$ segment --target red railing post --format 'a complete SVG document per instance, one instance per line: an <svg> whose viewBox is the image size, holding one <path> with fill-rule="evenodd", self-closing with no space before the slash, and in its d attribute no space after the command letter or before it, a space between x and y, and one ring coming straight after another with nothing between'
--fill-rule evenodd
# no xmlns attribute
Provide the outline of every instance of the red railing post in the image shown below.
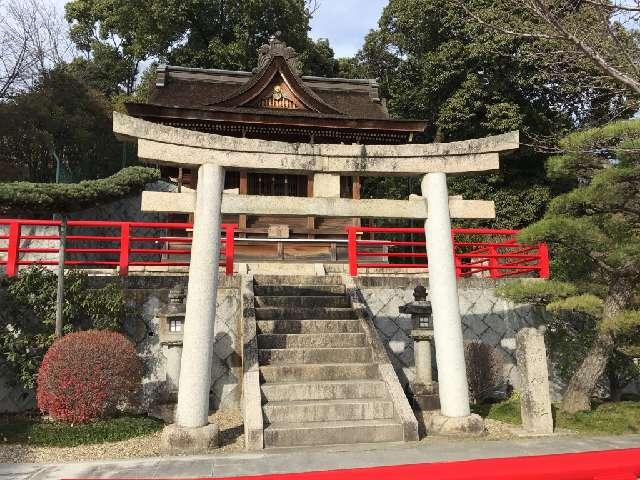
<svg viewBox="0 0 640 480"><path fill-rule="evenodd" d="M15 276L18 270L18 263L20 239L21 224L17 221L16 221L9 224L8 242L8 246L6 268L6 275L10 277Z"/></svg>
<svg viewBox="0 0 640 480"><path fill-rule="evenodd" d="M454 262L455 266L456 278L462 278L462 262L456 251L456 241L455 237L456 233L455 229L451 229L451 235L453 252ZM426 230L425 233L426 236Z"/></svg>
<svg viewBox="0 0 640 480"><path fill-rule="evenodd" d="M235 228L238 226L234 224L232 225L225 225L225 259L226 275L233 275L234 271L234 236Z"/></svg>
<svg viewBox="0 0 640 480"><path fill-rule="evenodd" d="M550 278L550 273L549 256L548 247L546 243L540 243L538 252L539 256L539 274L540 278L544 278L546 279Z"/></svg>
<svg viewBox="0 0 640 480"><path fill-rule="evenodd" d="M122 222L120 226L121 231L120 240L119 272L119 276L127 276L128 274L129 263L130 241L130 222Z"/></svg>
<svg viewBox="0 0 640 480"><path fill-rule="evenodd" d="M349 272L351 277L355 277L358 275L357 254L357 238L356 231L357 227L353 226L354 227L347 227L348 237L348 250L349 268Z"/></svg>
<svg viewBox="0 0 640 480"><path fill-rule="evenodd" d="M501 277L500 273L498 269L499 267L499 263L497 257L498 252L495 246L492 245L488 247L489 253L489 268L490 278L496 279Z"/></svg>

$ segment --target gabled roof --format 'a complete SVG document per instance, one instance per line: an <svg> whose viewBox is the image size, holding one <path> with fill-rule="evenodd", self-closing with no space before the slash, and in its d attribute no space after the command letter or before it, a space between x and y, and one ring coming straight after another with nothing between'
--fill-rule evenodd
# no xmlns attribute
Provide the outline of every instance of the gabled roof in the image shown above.
<svg viewBox="0 0 640 480"><path fill-rule="evenodd" d="M205 108L210 107L232 96L251 80L253 76L251 72L208 69L199 69L175 66L159 66L156 81L150 92L149 103L158 105L191 108ZM306 90L313 93L321 100L346 116L357 118L390 118L385 103L381 98L377 81L372 79L350 79L303 76L300 79Z"/></svg>
<svg viewBox="0 0 640 480"><path fill-rule="evenodd" d="M426 122L418 120L407 121L390 119L385 102L380 98L378 82L371 79L348 79L299 76L295 51L273 36L269 43L259 49L258 68L252 72L188 68L172 66L160 66L147 104L126 104L127 111L131 115L156 122L217 133L265 136L279 135L287 137L334 139L339 142L375 142L377 138L384 143L409 142L413 135L422 133L426 127Z"/></svg>

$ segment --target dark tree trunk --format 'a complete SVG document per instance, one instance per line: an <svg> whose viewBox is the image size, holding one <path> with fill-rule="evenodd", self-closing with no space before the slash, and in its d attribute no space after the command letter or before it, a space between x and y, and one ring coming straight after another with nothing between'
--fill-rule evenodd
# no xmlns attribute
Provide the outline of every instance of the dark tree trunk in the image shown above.
<svg viewBox="0 0 640 480"><path fill-rule="evenodd" d="M599 332L593 342L581 364L571 378L560 407L563 412L572 413L591 410L590 400L597 384L604 372L615 345L613 334L609 332ZM612 318L627 307L633 291L633 286L627 279L620 278L613 280L604 302L603 319Z"/></svg>

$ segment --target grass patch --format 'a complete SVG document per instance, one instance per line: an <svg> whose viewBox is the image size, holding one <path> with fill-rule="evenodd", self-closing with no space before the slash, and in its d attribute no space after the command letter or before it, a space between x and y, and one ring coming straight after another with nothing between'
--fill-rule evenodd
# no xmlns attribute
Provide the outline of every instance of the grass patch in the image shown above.
<svg viewBox="0 0 640 480"><path fill-rule="evenodd" d="M640 433L640 402L635 401L624 401L616 403L604 403L594 406L590 412L582 412L572 415L559 411L555 412L555 420L558 427L574 430L581 433L598 434L619 434Z"/></svg>
<svg viewBox="0 0 640 480"><path fill-rule="evenodd" d="M479 414L481 417L517 425L522 424L520 412L520 400L518 395L514 395L509 398L501 402L491 404L487 404L472 406L473 413Z"/></svg>
<svg viewBox="0 0 640 480"><path fill-rule="evenodd" d="M614 403L609 402L594 404L592 410L571 415L560 411L553 405L553 411L555 428L567 429L586 434L610 434L614 435L640 433L640 401L623 401ZM476 406L472 410L484 418L496 420L516 425L521 424L520 409L520 401L518 396L513 396L507 400L493 404Z"/></svg>
<svg viewBox="0 0 640 480"><path fill-rule="evenodd" d="M37 446L68 447L119 441L150 434L161 430L164 424L160 420L144 416L123 416L115 418L100 420L85 424L73 425L45 420L37 417L31 418L23 418L10 417L0 420L0 442L9 443Z"/></svg>

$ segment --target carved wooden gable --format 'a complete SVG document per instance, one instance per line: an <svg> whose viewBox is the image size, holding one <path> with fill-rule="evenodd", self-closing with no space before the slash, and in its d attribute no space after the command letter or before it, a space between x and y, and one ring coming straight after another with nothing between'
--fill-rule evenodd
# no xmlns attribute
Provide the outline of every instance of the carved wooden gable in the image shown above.
<svg viewBox="0 0 640 480"><path fill-rule="evenodd" d="M274 109L297 110L309 110L296 95L284 79L279 75L277 75L252 105L259 108Z"/></svg>
<svg viewBox="0 0 640 480"><path fill-rule="evenodd" d="M326 114L343 115L340 111L325 102L310 89L306 87L298 73L296 55L294 51L283 42L272 36L270 43L259 48L259 65L252 78L238 90L214 105L224 107L237 107L282 110L290 110L309 111Z"/></svg>

